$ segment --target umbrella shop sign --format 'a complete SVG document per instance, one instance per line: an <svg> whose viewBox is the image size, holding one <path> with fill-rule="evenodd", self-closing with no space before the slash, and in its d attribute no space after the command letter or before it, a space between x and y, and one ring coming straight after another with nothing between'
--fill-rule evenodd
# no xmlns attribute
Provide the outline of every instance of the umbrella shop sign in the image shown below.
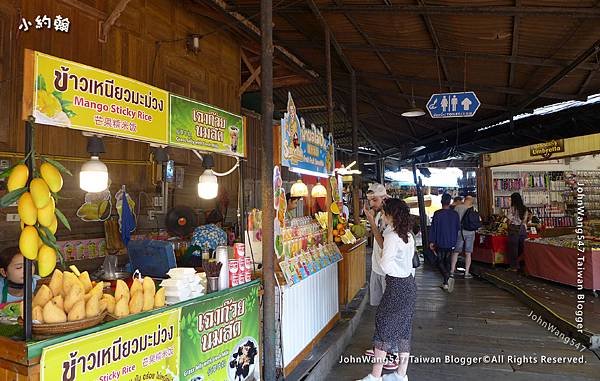
<svg viewBox="0 0 600 381"><path fill-rule="evenodd" d="M245 157L246 153L244 122L243 117L206 104L171 94L170 99L170 122L169 141L170 145L191 149L221 153L232 156Z"/></svg>
<svg viewBox="0 0 600 381"><path fill-rule="evenodd" d="M32 114L36 123L101 133L131 139L166 144L168 124L168 92L132 79L102 70L30 50L25 51L23 106L23 119L27 120Z"/></svg>
<svg viewBox="0 0 600 381"><path fill-rule="evenodd" d="M54 381L58 380L69 381L87 380L110 381L114 380L129 381L153 379L154 380L173 380L177 378L179 367L179 309L172 310L71 340L44 348L41 359L40 381Z"/></svg>
<svg viewBox="0 0 600 381"><path fill-rule="evenodd" d="M552 156L553 153L564 152L564 139L558 139L547 142L541 143L530 146L530 156L540 156L544 158L548 158Z"/></svg>
<svg viewBox="0 0 600 381"><path fill-rule="evenodd" d="M181 347L187 349L181 351L180 374L179 380L233 380L260 379L259 331L260 327L259 312L260 307L258 298L259 282L255 281L225 292L220 292L218 296L190 305L181 308Z"/></svg>
<svg viewBox="0 0 600 381"><path fill-rule="evenodd" d="M282 164L295 171L322 177L327 177L333 172L334 166L334 148L331 134L326 139L323 134L322 128L318 128L312 123L310 127L306 127L304 119L298 116L294 102L290 93L288 93L287 111L281 121L281 156Z"/></svg>

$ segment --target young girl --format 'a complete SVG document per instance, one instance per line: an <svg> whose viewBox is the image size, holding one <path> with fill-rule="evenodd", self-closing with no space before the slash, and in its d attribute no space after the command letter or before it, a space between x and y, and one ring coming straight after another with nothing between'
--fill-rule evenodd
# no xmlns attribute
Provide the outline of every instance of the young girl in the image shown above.
<svg viewBox="0 0 600 381"><path fill-rule="evenodd" d="M24 258L17 247L9 247L0 252L0 275L2 276L0 279L0 303L2 304L20 301L23 297L24 292L23 288L24 280L24 274L23 270L24 262ZM40 278L38 275L33 275L32 290L35 290L37 282ZM32 264L32 274L34 269Z"/></svg>
<svg viewBox="0 0 600 381"><path fill-rule="evenodd" d="M375 349L375 359L372 372L361 381L380 381L386 353L399 353L400 363L397 371L384 376L382 380L401 381L409 381L406 374L409 358L412 330L412 323L416 301L416 286L412 261L415 249L415 242L409 231L413 226L413 221L408 206L404 201L396 199L387 199L383 207L385 221L393 229L388 229L384 234L383 250L380 265L385 274L386 287L376 313L376 324L373 345Z"/></svg>

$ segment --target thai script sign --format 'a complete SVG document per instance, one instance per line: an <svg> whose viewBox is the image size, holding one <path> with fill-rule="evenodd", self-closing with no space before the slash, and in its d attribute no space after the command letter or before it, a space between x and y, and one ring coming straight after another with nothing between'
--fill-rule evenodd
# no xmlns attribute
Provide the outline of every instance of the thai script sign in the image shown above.
<svg viewBox="0 0 600 381"><path fill-rule="evenodd" d="M334 149L332 136L324 137L322 129L317 127L312 123L310 127L306 127L304 119L298 116L295 105L290 93L288 93L288 98L287 111L281 121L281 153L282 165L298 171L318 176L327 177L333 173L334 165Z"/></svg>
<svg viewBox="0 0 600 381"><path fill-rule="evenodd" d="M220 153L242 157L246 157L245 136L245 125L242 117L206 104L171 94L170 99L170 122L169 141L170 145L199 150Z"/></svg>
<svg viewBox="0 0 600 381"><path fill-rule="evenodd" d="M130 381L149 379L168 381L177 379L179 364L179 308L145 318L48 347L43 350L40 369L40 381L53 381L60 380L67 381L88 380L109 381L113 380Z"/></svg>
<svg viewBox="0 0 600 381"><path fill-rule="evenodd" d="M181 320L181 347L187 349L181 352L181 359L180 380L235 380L260 379L259 334L260 327L259 314L260 306L258 296L259 283L255 282L208 300L202 300L195 304L182 307Z"/></svg>
<svg viewBox="0 0 600 381"><path fill-rule="evenodd" d="M152 86L109 72L37 52L26 52L33 55L34 76L29 81L25 80L24 101L24 118L34 115L36 123L84 130L139 140L166 144L168 140L167 136L168 122L168 92ZM26 72L28 60L26 57Z"/></svg>

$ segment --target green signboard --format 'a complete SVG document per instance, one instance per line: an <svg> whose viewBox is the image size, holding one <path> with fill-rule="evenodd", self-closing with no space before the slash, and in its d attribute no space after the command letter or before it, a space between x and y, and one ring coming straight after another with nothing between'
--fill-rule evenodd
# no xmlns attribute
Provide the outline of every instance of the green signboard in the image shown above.
<svg viewBox="0 0 600 381"><path fill-rule="evenodd" d="M180 381L207 381L211 380L228 381L243 381L251 379L260 380L259 334L260 330L259 315L259 301L258 297L259 283L255 283L222 295L188 306L182 307L180 326L181 331L180 336L181 344L180 375Z"/></svg>
<svg viewBox="0 0 600 381"><path fill-rule="evenodd" d="M245 141L246 137L243 117L193 100L170 94L170 120L169 145L203 151L220 153L231 156L246 157Z"/></svg>
<svg viewBox="0 0 600 381"><path fill-rule="evenodd" d="M90 380L106 381L172 380L176 378L179 367L179 309L174 309L112 328L110 331L101 331L45 348L41 357L40 381L67 381Z"/></svg>

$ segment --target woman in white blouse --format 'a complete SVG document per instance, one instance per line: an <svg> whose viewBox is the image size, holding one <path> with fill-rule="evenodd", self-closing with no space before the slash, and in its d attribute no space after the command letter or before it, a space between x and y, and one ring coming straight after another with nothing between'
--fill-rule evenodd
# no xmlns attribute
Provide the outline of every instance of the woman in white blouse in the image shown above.
<svg viewBox="0 0 600 381"><path fill-rule="evenodd" d="M382 377L386 381L409 381L406 372L408 365L412 331L412 323L416 301L416 286L412 264L412 260L415 250L415 244L413 236L409 232L413 225L413 221L406 203L398 199L387 199L383 207L385 221L393 228L384 232L384 242L380 265L386 276L386 288L376 313L376 324L373 345L375 349L375 358L372 372L361 380L366 381L375 381L382 380L381 374L386 357L386 353L399 353L400 363L397 371Z"/></svg>

